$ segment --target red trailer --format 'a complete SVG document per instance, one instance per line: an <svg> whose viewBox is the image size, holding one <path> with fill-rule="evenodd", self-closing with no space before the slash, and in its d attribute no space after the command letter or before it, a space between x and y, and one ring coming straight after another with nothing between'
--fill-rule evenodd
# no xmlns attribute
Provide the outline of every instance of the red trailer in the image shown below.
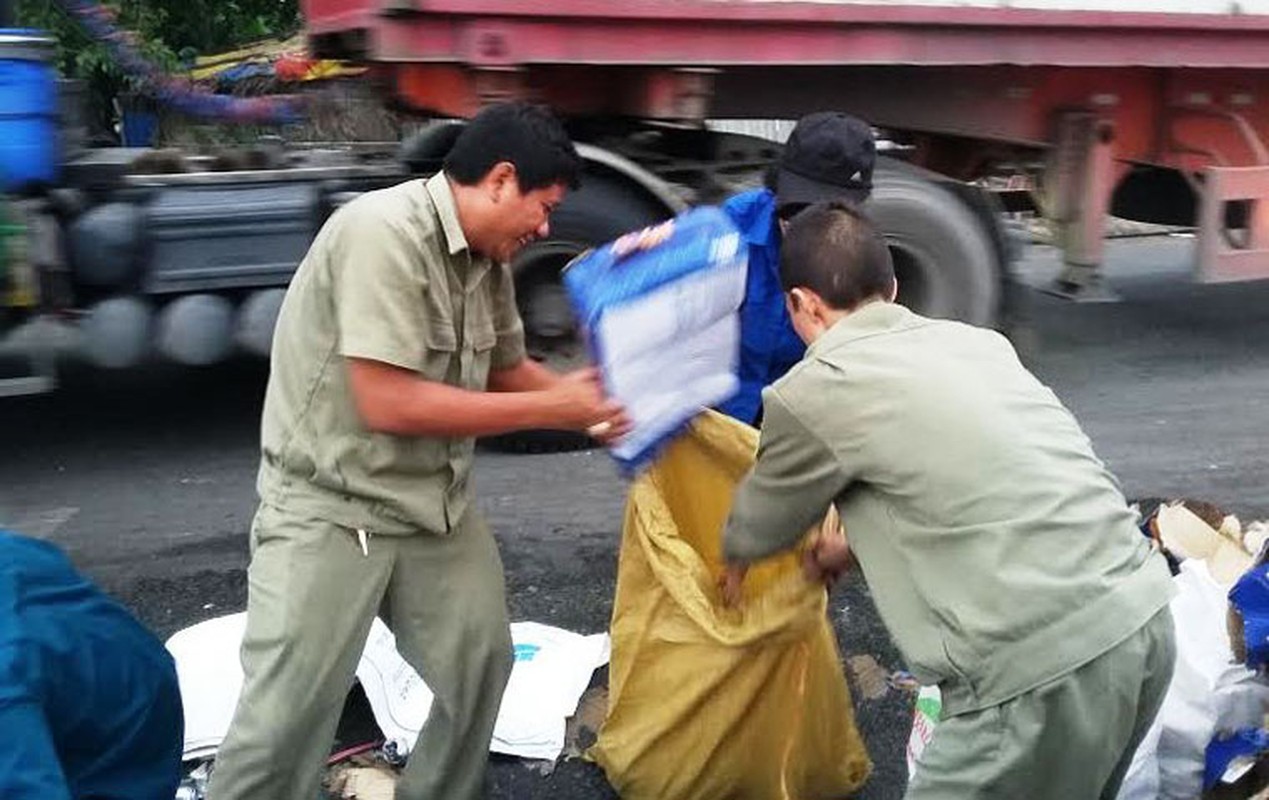
<svg viewBox="0 0 1269 800"><path fill-rule="evenodd" d="M60 187L22 208L32 236L26 257L41 277L38 301L0 312L0 361L5 331L33 316L68 322L80 333L78 352L100 367L136 366L154 354L182 363L207 364L240 350L266 355L283 289L327 213L358 192L436 171L465 118L490 101L522 97L547 102L564 115L588 167L584 181L552 218L552 239L528 247L513 266L531 354L565 367L584 356L559 269L582 249L757 182L781 147L773 140L719 131L710 119L790 119L825 108L856 113L877 126L891 150L879 163L869 210L892 244L902 301L922 313L984 324L1007 322L1011 238L1003 232L1001 209L1033 208L1053 221L1068 264L1056 287L1074 296L1098 295L1106 213L1134 220L1196 227L1196 279L1225 282L1269 276L1269 179L1269 0L1244 0L1232 11L1223 0L958 0L844 2L826 0L303 0L312 55L359 61L389 101L441 120L397 148L359 145L267 148L239 166L213 173L207 158L104 150L66 161ZM0 395L51 388L50 359L29 358L41 380L0 381ZM1034 171L1026 190L994 191L983 177Z"/></svg>
<svg viewBox="0 0 1269 800"><path fill-rule="evenodd" d="M1062 282L1072 294L1096 289L1107 211L1132 220L1197 226L1196 277L1207 282L1269 277L1269 211L1254 202L1269 193L1269 11L1260 0L1241 7L1172 0L1173 11L1132 11L1169 5L1121 0L982 0L968 5L727 0L308 0L303 4L310 38L318 52L375 64L394 97L422 111L462 117L495 98L524 97L546 101L570 117L581 137L611 148L669 182L709 191L719 174L737 171L771 153L705 133L699 126L708 118L792 118L813 110L836 109L861 115L906 148L905 163L929 173L890 164L878 194L891 179L932 181L974 207L972 192L956 186L990 174L1005 164L1044 163L1034 205L1057 225L1069 268ZM932 294L983 290L982 276L957 275L958 291L912 256L904 269L924 281L925 305L982 322L989 304Z"/></svg>

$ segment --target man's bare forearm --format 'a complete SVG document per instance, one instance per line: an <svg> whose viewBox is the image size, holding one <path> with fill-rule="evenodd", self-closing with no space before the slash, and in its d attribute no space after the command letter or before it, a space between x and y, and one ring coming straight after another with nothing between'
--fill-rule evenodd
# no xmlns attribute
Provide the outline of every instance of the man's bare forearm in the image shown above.
<svg viewBox="0 0 1269 800"><path fill-rule="evenodd" d="M497 392L522 392L544 390L552 387L562 378L559 374L538 362L525 357L516 365L507 369L491 371L488 382L489 390Z"/></svg>
<svg viewBox="0 0 1269 800"><path fill-rule="evenodd" d="M468 437L493 435L521 430L560 426L563 412L556 397L542 390L507 392L486 392L470 391L423 379L411 371L365 359L347 359L353 396L363 420L374 431L405 436Z"/></svg>

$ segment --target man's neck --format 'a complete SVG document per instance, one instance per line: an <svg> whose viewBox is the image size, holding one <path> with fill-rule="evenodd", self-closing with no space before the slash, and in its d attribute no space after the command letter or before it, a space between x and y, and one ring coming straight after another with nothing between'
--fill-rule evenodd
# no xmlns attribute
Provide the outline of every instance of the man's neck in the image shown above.
<svg viewBox="0 0 1269 800"><path fill-rule="evenodd" d="M827 327L831 328L843 319L864 309L879 303L891 302L881 295L875 295L866 298L848 309L831 309L826 315L826 319Z"/></svg>
<svg viewBox="0 0 1269 800"><path fill-rule="evenodd" d="M459 224L468 245L469 250L475 254L482 253L482 230L479 224L477 188L461 185L445 174L444 176L454 200L454 205Z"/></svg>

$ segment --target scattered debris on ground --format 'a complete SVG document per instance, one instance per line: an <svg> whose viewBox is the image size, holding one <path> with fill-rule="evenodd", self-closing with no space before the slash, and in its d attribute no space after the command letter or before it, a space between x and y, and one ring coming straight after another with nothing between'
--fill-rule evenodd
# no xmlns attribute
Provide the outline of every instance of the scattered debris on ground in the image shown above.
<svg viewBox="0 0 1269 800"><path fill-rule="evenodd" d="M330 797L342 800L393 800L396 785L399 775L397 769L379 757L373 754L358 754L334 765L328 771L324 783L324 788Z"/></svg>

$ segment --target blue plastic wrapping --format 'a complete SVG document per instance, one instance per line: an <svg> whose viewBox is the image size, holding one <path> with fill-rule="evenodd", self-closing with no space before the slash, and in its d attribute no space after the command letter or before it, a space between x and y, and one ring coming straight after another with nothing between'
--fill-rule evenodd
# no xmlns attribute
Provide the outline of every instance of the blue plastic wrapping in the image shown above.
<svg viewBox="0 0 1269 800"><path fill-rule="evenodd" d="M702 409L727 400L738 388L739 321L737 312L744 298L747 253L740 232L725 214L717 208L701 206L675 218L671 235L661 244L622 255L612 242L581 255L565 272L564 281L595 363L599 366L608 394L623 404L635 424L632 432L609 449L626 474L632 474L647 462Z"/></svg>
<svg viewBox="0 0 1269 800"><path fill-rule="evenodd" d="M1203 785L1204 791L1211 790L1219 782L1236 759L1252 759L1269 750L1269 730L1248 728L1237 731L1230 735L1213 739L1209 744L1205 754Z"/></svg>
<svg viewBox="0 0 1269 800"><path fill-rule="evenodd" d="M1230 603L1240 614L1243 622L1245 647L1247 651L1246 666L1254 670L1269 669L1269 545L1260 554L1255 565L1244 573L1232 588L1229 594Z"/></svg>

